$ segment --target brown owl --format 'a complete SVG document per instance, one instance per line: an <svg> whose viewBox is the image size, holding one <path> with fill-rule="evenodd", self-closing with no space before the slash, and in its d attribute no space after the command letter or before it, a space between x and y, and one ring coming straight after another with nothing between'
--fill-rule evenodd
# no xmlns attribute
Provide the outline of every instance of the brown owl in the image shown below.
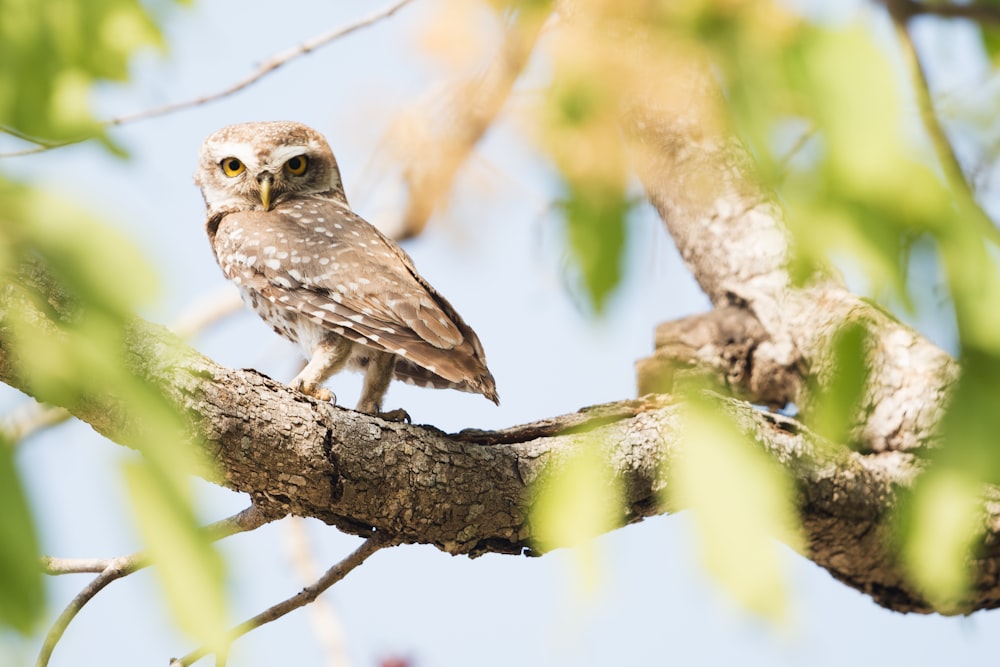
<svg viewBox="0 0 1000 667"><path fill-rule="evenodd" d="M322 134L303 124L279 121L230 125L210 135L201 147L195 182L201 189L207 208L207 230L215 256L225 275L237 285L245 301L278 333L300 345L309 361L290 384L304 393L328 401L332 395L319 385L345 367L366 372L358 410L396 419L407 418L403 410L381 413L382 400L392 377L412 384L478 393L499 404L493 376L488 369L480 340L444 297L418 274L411 259L400 247L349 208L334 155Z"/></svg>

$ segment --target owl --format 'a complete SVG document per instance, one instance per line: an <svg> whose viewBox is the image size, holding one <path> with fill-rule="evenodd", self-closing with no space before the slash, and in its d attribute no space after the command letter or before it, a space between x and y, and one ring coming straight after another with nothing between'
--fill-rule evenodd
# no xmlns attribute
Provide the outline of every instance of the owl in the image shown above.
<svg viewBox="0 0 1000 667"><path fill-rule="evenodd" d="M201 189L207 209L206 227L214 254L224 274L237 285L246 303L279 334L298 344L309 361L291 383L299 392L327 401L332 395L320 385L344 368L364 371L364 381L357 410L393 419L409 419L404 411L381 412L384 395L392 378L417 385L478 393L500 404L479 338L444 298L418 273L411 259L398 245L351 210L346 198L337 163L323 135L304 124L278 121L232 125L212 133L201 146L195 182Z"/></svg>

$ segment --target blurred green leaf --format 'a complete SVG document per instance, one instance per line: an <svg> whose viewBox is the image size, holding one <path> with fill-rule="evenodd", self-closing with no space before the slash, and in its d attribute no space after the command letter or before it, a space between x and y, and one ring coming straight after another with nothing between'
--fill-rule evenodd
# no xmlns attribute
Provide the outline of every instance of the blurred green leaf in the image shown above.
<svg viewBox="0 0 1000 667"><path fill-rule="evenodd" d="M559 175L564 193L557 203L565 221L566 239L576 283L597 315L603 313L609 298L622 279L624 251L627 231L626 218L633 204L626 195L628 169L619 124L619 108L624 82L610 74L621 69L621 64L600 57L602 52L592 50L580 51L578 47L590 39L585 34L569 29L556 42L556 69L549 93L538 110L540 123L539 145L550 155Z"/></svg>
<svg viewBox="0 0 1000 667"><path fill-rule="evenodd" d="M104 132L93 117L89 98L93 85L100 81L123 81L127 78L129 60L139 49L163 46L161 33L146 7L138 0L49 0L42 2L15 0L0 0L0 126L6 126L28 135L55 141L80 139L90 136L104 136Z"/></svg>
<svg viewBox="0 0 1000 667"><path fill-rule="evenodd" d="M997 389L1000 385L1000 360L995 353L967 347L960 358L962 372L950 398L948 408L942 424L942 432L946 445L933 450L928 454L934 463L944 468L963 472L971 478L994 484L1000 484L1000 459L997 455L996 439L1000 429L1000 412L997 408Z"/></svg>
<svg viewBox="0 0 1000 667"><path fill-rule="evenodd" d="M596 314L602 313L610 296L622 278L622 266L626 237L626 218L631 206L623 191L607 183L584 184L570 183L567 197L559 202L565 216L569 249L586 295Z"/></svg>
<svg viewBox="0 0 1000 667"><path fill-rule="evenodd" d="M708 570L742 607L778 622L786 620L788 615L788 583L782 563L781 542L799 551L803 546L793 502L793 486L786 471L772 461L729 420L722 409L692 395L683 416L684 447L670 469L667 493L671 506L690 509L694 514L702 558Z"/></svg>
<svg viewBox="0 0 1000 667"><path fill-rule="evenodd" d="M832 373L815 386L812 393L816 404L808 420L810 427L831 442L849 444L852 427L860 417L858 411L868 382L869 370L869 351L873 344L866 323L858 321L850 321L843 325L834 336L832 343Z"/></svg>
<svg viewBox="0 0 1000 667"><path fill-rule="evenodd" d="M144 542L148 545L167 600L175 618L183 631L218 654L225 654L228 644L223 562L198 524L191 510L190 499L183 496L181 487L173 480L166 479L162 472L145 462L131 462L124 471L136 521Z"/></svg>
<svg viewBox="0 0 1000 667"><path fill-rule="evenodd" d="M537 483L531 511L531 523L534 542L542 552L559 547L575 547L574 553L580 587L582 591L593 592L599 577L596 549L592 539L621 525L623 513L623 489L610 466L598 441L591 436L584 436L570 455L544 474Z"/></svg>
<svg viewBox="0 0 1000 667"><path fill-rule="evenodd" d="M0 533L0 624L9 626L25 634L31 633L44 612L44 592L39 545L28 503L15 466L13 449L5 442L0 441Z"/></svg>
<svg viewBox="0 0 1000 667"><path fill-rule="evenodd" d="M941 612L956 612L971 582L970 560L984 530L981 485L966 474L938 467L930 471L920 478L904 508L902 560L914 582L933 606Z"/></svg>
<svg viewBox="0 0 1000 667"><path fill-rule="evenodd" d="M997 64L1000 56L1000 29L986 23L976 25L980 32L983 48L988 58L995 64Z"/></svg>

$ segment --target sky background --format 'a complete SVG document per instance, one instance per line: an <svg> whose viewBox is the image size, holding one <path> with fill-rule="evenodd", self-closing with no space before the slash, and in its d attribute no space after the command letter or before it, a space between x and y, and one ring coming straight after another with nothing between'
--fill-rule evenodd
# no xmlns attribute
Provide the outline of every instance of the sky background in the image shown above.
<svg viewBox="0 0 1000 667"><path fill-rule="evenodd" d="M1000 640L1000 615L983 612L964 619L906 616L883 610L799 556L786 552L793 620L785 627L771 626L736 609L699 566L690 518L683 514L643 521L596 540L601 564L597 589L588 595L577 584L574 555L565 549L534 559L513 556L453 557L426 546L406 546L378 553L320 599L337 613L350 665L368 667L389 656L409 657L419 667L538 665L952 665L994 662ZM634 361L651 353L654 325L708 308L653 211L644 206L631 218L626 277L603 320L594 321L567 293L559 222L552 209L555 178L524 138L523 115L544 67L529 73L457 182L455 201L406 247L422 274L450 300L480 335L502 398L499 409L480 396L392 385L384 406L405 407L416 421L449 430L507 426L635 395ZM160 276L160 297L142 313L150 320L169 324L196 302L227 289L205 237L203 203L192 181L198 147L205 136L223 125L250 120L290 119L313 125L331 140L353 208L374 222L391 224L399 200L384 135L394 119L433 94L455 71L424 51L426 31L440 13L432 0L417 0L394 17L295 61L239 95L116 130L112 135L131 155L125 162L86 144L9 162L5 167L99 214L138 244ZM256 64L323 31L372 13L381 3L229 2L206 0L166 13L167 53L140 57L130 86L104 88L96 98L100 116L126 113L219 90L248 74ZM140 549L117 464L135 454L100 438L84 425L68 422L26 442L17 452L48 554L70 557L108 557ZM151 571L114 583L85 608L57 648L51 665L158 665L195 647L174 629ZM316 562L325 570L359 543L318 522L286 520L220 543L229 566L234 623L294 593L306 583L290 562L289 545L303 529ZM255 368L286 382L298 369L298 351L248 312L229 318L192 341L198 349L224 365ZM315 635L316 611L304 608L237 641L229 665L324 665L325 652ZM248 499L199 481L197 488L205 522L242 510ZM90 575L61 577L49 583L53 618ZM328 383L345 406L355 403L361 378L344 374ZM0 667L33 663L36 645L6 649L0 642ZM831 11L801 4L835 20L875 11L846 1ZM945 345L948 326L937 326L932 314L923 318L923 329ZM497 34L486 21L471 41L488 47ZM0 406L14 406L26 400L11 389L3 391Z"/></svg>

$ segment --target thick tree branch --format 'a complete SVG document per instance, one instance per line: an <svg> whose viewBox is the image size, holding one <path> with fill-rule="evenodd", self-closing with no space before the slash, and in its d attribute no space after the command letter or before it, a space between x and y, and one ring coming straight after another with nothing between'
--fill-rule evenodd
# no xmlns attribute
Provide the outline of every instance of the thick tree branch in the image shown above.
<svg viewBox="0 0 1000 667"><path fill-rule="evenodd" d="M790 259L790 243L780 208L754 178L754 167L744 148L730 135L713 78L690 61L674 62L669 81L670 99L636 96L622 118L631 139L636 169L685 262L716 307L742 310L738 316L729 313L727 326L737 326L747 332L743 352L743 370L729 369L728 385L738 380L740 394L754 401L779 407L791 401L808 418L836 369L833 341L840 328L851 321L863 324L877 344L870 352L871 377L857 413L852 441L866 451L908 450L930 443L958 369L952 357L880 309L847 291L833 275L815 275L807 286L795 286L787 270ZM648 373L658 362L645 362L640 383L651 388L658 381ZM660 329L657 345L661 348L681 331ZM721 348L702 350L701 357L716 354ZM673 363L669 354L660 361Z"/></svg>
<svg viewBox="0 0 1000 667"><path fill-rule="evenodd" d="M452 554L531 553L534 548L529 514L534 482L552 467L556 468L585 442L600 442L607 460L626 492L620 509L622 524L678 508L662 505L665 482L660 473L683 449L679 417L684 408L667 397L650 397L586 409L578 413L497 431L467 431L449 435L431 427L393 423L316 401L253 371L225 369L185 346L163 328L137 321L131 330L129 355L140 374L156 382L189 420L189 427L218 465L221 484L300 516L315 517L348 533L369 537L374 529L404 543L430 543ZM901 611L931 611L929 607L907 583L888 548L886 520L898 490L910 482L917 471L916 459L903 451L864 456L831 446L786 418L762 412L732 399L721 405L749 437L787 468L798 483L801 518L807 534L807 556L848 584L871 595L879 603ZM1000 507L989 506L986 543L968 609L993 608L1000 602ZM133 431L121 412L91 403L73 405L75 415L114 439ZM18 388L28 388L5 341L0 337L0 379ZM0 332L9 311L0 307Z"/></svg>

